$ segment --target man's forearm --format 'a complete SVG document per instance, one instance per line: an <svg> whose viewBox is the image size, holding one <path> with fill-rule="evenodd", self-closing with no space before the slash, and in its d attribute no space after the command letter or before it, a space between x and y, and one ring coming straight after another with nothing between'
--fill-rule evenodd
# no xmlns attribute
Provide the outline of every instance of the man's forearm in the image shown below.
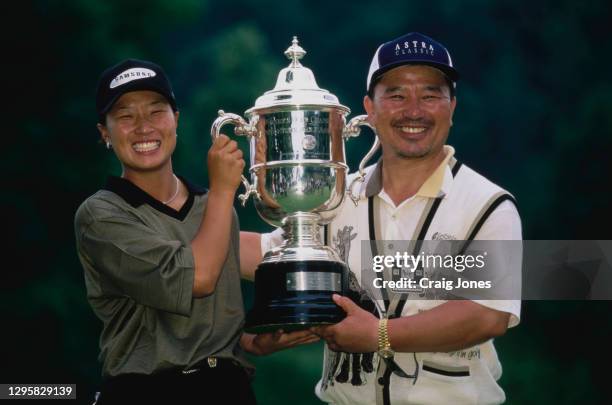
<svg viewBox="0 0 612 405"><path fill-rule="evenodd" d="M431 309L415 315L393 319L388 322L388 328L391 346L395 351L404 352L443 352L464 349L505 333L508 324L509 314L486 307L472 301L450 301Z"/></svg>

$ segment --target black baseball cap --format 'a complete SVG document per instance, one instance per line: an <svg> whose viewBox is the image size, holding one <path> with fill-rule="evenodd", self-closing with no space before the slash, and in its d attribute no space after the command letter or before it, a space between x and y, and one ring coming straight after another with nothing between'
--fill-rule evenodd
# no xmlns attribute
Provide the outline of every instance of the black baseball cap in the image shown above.
<svg viewBox="0 0 612 405"><path fill-rule="evenodd" d="M173 110L177 112L177 107L175 97L169 80L163 69L158 65L152 62L138 59L127 59L105 70L101 75L98 83L96 95L96 106L99 122L104 123L106 115L116 101L124 94L128 92L142 90L150 90L158 93L164 96L171 105Z"/></svg>
<svg viewBox="0 0 612 405"><path fill-rule="evenodd" d="M456 81L459 79L459 74L453 65L452 59L449 52L443 45L429 37L420 33L415 32L411 32L383 44L379 46L372 60L367 79L367 91L369 91L372 84L386 72L396 67L407 64L428 65L436 68L443 72L452 82L454 87Z"/></svg>

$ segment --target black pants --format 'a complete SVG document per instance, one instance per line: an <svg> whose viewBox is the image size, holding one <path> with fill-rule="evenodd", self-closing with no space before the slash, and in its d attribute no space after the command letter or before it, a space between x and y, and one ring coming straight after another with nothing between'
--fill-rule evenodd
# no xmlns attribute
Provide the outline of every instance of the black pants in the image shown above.
<svg viewBox="0 0 612 405"><path fill-rule="evenodd" d="M185 374L180 370L171 370L151 375L133 374L126 374L106 379L103 383L97 405L132 404L170 404L174 405L187 404L235 404L256 405L256 400L246 370L235 362L218 358L216 367L210 367L206 364L198 366L198 370Z"/></svg>

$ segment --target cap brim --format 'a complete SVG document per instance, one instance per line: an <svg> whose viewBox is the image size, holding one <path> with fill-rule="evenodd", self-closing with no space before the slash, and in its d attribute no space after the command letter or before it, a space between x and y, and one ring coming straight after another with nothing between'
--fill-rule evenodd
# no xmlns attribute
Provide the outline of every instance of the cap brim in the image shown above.
<svg viewBox="0 0 612 405"><path fill-rule="evenodd" d="M459 80L459 73L453 68L443 64L432 62L428 60L412 60L408 61L402 61L389 65L382 69L380 69L373 74L369 84L370 89L372 85L375 82L383 75L387 72L397 67L405 65L424 65L433 67L441 71L452 81L455 82Z"/></svg>
<svg viewBox="0 0 612 405"><path fill-rule="evenodd" d="M137 80L123 85L121 90L111 98L107 104L100 112L100 116L104 116L106 114L111 110L113 106L121 96L129 92L136 91L147 91L145 90L153 91L165 97L169 103L175 111L177 108L176 103L172 96L169 93L168 95L166 90L149 82L143 82Z"/></svg>

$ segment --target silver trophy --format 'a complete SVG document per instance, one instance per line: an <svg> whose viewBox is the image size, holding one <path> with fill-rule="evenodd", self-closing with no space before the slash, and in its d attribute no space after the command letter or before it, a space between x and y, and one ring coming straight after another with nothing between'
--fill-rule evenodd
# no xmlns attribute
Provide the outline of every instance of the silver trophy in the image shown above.
<svg viewBox="0 0 612 405"><path fill-rule="evenodd" d="M322 242L320 227L333 219L344 200L348 168L345 162L344 140L359 135L361 125L369 126L364 115L353 118L346 126L346 117L351 111L339 103L337 97L317 85L312 71L299 63L306 53L294 36L292 44L285 52L291 63L279 73L275 87L258 98L254 106L245 112L248 122L238 115L220 111L211 128L212 141L219 136L222 126L233 123L235 135L248 137L250 142L250 166L251 182L242 177L246 192L238 196L244 205L252 194L257 212L269 224L282 228L284 241L281 246L266 253L256 272L254 305L248 315L245 328L248 332L261 333L278 329L295 330L315 325L335 323L343 319L344 313L331 300L332 293L346 294L348 285L348 268L336 252Z"/></svg>

